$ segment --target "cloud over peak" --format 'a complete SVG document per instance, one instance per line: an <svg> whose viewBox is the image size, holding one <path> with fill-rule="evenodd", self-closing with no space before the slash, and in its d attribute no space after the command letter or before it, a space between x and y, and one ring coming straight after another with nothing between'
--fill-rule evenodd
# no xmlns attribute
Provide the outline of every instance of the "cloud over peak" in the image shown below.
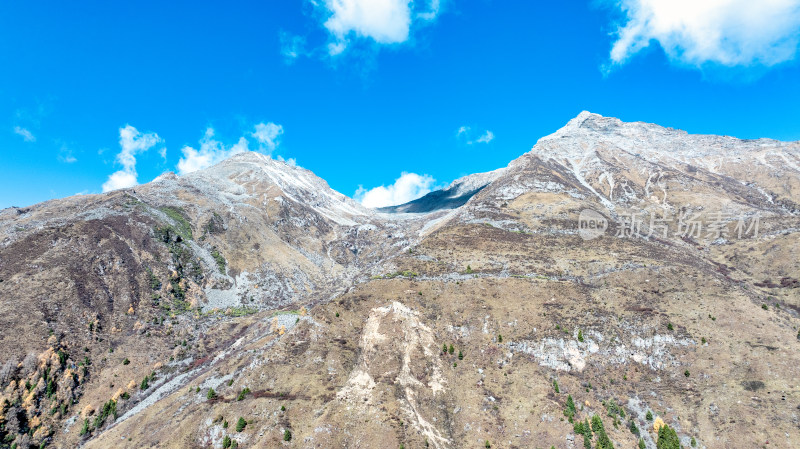
<svg viewBox="0 0 800 449"><path fill-rule="evenodd" d="M182 175L209 167L236 154L249 151L249 140L245 137L240 137L235 144L228 146L216 139L214 129L208 127L200 141L200 148L196 149L187 145L182 148L183 157L177 162L178 173ZM258 142L258 151L267 154L275 150L279 144L279 139L283 132L283 126L271 122L265 123L255 124L254 131L248 134Z"/></svg>
<svg viewBox="0 0 800 449"><path fill-rule="evenodd" d="M122 166L122 169L110 175L108 180L102 186L103 192L124 188L132 187L138 184L136 166L136 156L147 151L162 141L160 137L154 133L141 133L134 127L129 124L124 127L119 129L119 142L121 149L116 158L116 162Z"/></svg>
<svg viewBox="0 0 800 449"><path fill-rule="evenodd" d="M709 63L728 67L761 65L767 67L794 59L797 54L800 37L800 0L622 0L615 3L625 16L625 22L616 30L616 39L611 50L610 59L612 64L622 64L655 41L660 45L671 60L682 64L700 67Z"/></svg>
<svg viewBox="0 0 800 449"><path fill-rule="evenodd" d="M403 204L423 196L431 192L435 184L435 179L428 175L421 175L414 173L403 172L400 177L396 179L394 183L388 186L380 186L368 190L360 186L353 197L365 207L376 208Z"/></svg>

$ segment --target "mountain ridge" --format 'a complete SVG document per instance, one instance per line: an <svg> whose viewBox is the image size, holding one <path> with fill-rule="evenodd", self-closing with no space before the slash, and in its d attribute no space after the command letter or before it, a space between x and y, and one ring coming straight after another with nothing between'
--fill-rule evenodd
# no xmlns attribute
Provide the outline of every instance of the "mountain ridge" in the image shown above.
<svg viewBox="0 0 800 449"><path fill-rule="evenodd" d="M478 447L579 447L575 422L598 418L616 447L656 446L650 412L675 429L685 447L694 438L699 447L793 446L798 425L791 413L800 401L793 379L799 378L800 255L800 173L792 164L799 144L697 136L648 124L629 123L584 112L503 168L462 178L391 213L363 207L309 171L257 153L242 153L207 169L183 176L162 175L153 182L104 194L72 197L0 212L0 342L8 350L0 360L0 445L70 447L222 447L226 437L243 447L297 445L304 447ZM588 236L580 223L587 210L607 220L607 227ZM717 215L718 221L696 219L703 232L688 231L680 220ZM714 158L733 147L736 157L714 162Z"/></svg>

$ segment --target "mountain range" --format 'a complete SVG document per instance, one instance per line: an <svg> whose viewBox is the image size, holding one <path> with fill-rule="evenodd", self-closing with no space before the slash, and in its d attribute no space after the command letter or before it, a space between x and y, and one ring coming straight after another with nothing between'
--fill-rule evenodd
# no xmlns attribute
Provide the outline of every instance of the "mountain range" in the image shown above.
<svg viewBox="0 0 800 449"><path fill-rule="evenodd" d="M460 178L446 188L402 205L372 210L339 193L307 169L254 152L241 153L212 167L180 177L168 172L148 184L97 195L82 195L0 211L0 399L0 447L110 447L505 448L656 447L659 427L673 428L682 447L800 447L800 240L800 143L703 135L583 112L506 167Z"/></svg>

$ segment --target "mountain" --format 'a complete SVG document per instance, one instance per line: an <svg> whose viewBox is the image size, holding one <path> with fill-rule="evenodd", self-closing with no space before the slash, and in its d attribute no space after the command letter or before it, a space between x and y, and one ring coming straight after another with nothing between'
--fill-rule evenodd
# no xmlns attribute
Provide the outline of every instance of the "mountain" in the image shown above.
<svg viewBox="0 0 800 449"><path fill-rule="evenodd" d="M105 194L78 196L0 212L0 341L6 350L0 360L0 447L233 447L472 447L581 447L611 440L615 447L655 447L661 423L673 427L683 447L797 447L799 394L794 380L800 377L799 143L697 135L644 123L629 123L584 112L504 168L459 179L446 188L406 204L380 210L368 209L332 189L310 171L255 153L243 153L206 170L180 177L167 173L151 183Z"/></svg>

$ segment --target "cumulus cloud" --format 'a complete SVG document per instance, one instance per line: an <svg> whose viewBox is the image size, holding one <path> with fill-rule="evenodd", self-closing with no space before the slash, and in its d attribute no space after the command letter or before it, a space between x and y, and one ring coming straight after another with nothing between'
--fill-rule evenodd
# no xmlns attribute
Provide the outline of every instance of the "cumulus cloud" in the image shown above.
<svg viewBox="0 0 800 449"><path fill-rule="evenodd" d="M240 137L235 144L228 146L214 138L215 133L214 129L209 127L200 141L199 150L187 145L182 150L183 156L177 164L178 173L182 175L209 167L236 154L249 151L249 141L244 137ZM267 154L271 153L279 144L279 138L283 133L283 126L270 122L255 124L254 131L248 134L258 142L258 151Z"/></svg>
<svg viewBox="0 0 800 449"><path fill-rule="evenodd" d="M311 2L324 8L324 15L326 19L323 25L335 40L329 44L328 49L330 55L336 55L343 52L352 38L368 38L379 44L398 44L408 41L412 29L415 25L434 20L440 14L440 0L419 1L407 0L324 0L320 2Z"/></svg>
<svg viewBox="0 0 800 449"><path fill-rule="evenodd" d="M283 126L270 122L266 124L262 123L255 125L255 132L251 133L251 136L255 138L259 143L264 151L271 152L278 146L278 139L283 133Z"/></svg>
<svg viewBox="0 0 800 449"><path fill-rule="evenodd" d="M495 137L494 133L490 130L486 130L476 139L472 139L473 132L471 128L467 126L461 126L458 130L456 134L458 138L463 139L467 145L472 145L478 143L490 143Z"/></svg>
<svg viewBox="0 0 800 449"><path fill-rule="evenodd" d="M13 130L15 134L17 134L21 136L25 142L35 142L36 138L28 129L20 127L21 126L15 126Z"/></svg>
<svg viewBox="0 0 800 449"><path fill-rule="evenodd" d="M179 161L177 166L179 174L183 175L189 173L209 167L236 154L249 151L247 138L242 137L234 145L227 147L221 142L214 138L214 132L213 128L207 128L203 137L200 141L200 148L198 149L188 146L182 148L183 157Z"/></svg>
<svg viewBox="0 0 800 449"><path fill-rule="evenodd" d="M626 21L618 28L610 56L611 64L622 64L654 41L660 45L671 60L682 64L699 67L710 63L727 67L742 66L772 66L795 58L800 40L800 0L622 0L614 3L621 9Z"/></svg>
<svg viewBox="0 0 800 449"><path fill-rule="evenodd" d="M361 187L357 190L354 196L356 200L366 207L375 208L403 204L423 196L430 192L435 184L435 179L428 175L421 175L414 173L403 172L399 178L392 184L388 186L380 186L368 190Z"/></svg>
<svg viewBox="0 0 800 449"><path fill-rule="evenodd" d="M124 127L119 129L119 142L121 149L116 158L116 162L123 168L110 175L107 181L102 186L103 192L124 188L132 187L138 184L136 168L136 156L147 151L162 141L160 137L154 133L142 133L129 124Z"/></svg>

